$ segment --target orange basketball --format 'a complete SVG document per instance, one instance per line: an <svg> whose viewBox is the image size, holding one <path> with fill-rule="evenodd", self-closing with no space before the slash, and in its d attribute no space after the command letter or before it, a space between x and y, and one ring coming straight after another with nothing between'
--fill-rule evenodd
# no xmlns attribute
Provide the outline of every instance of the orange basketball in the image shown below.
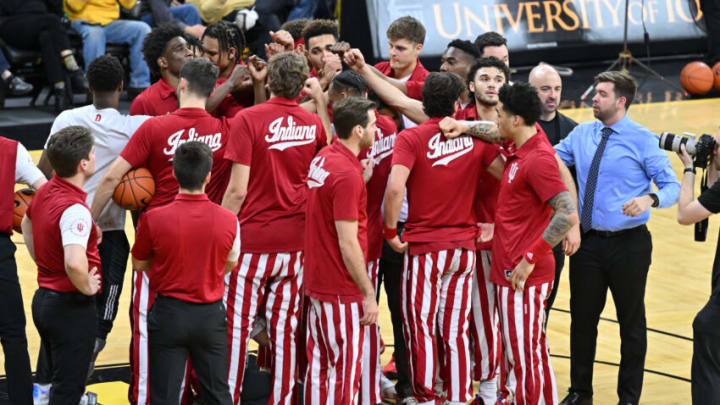
<svg viewBox="0 0 720 405"><path fill-rule="evenodd" d="M114 202L124 209L131 210L136 210L141 209L147 206L151 200L155 192L155 182L150 172L145 168L139 168L131 170L123 176L121 181L114 190L113 197Z"/></svg>
<svg viewBox="0 0 720 405"><path fill-rule="evenodd" d="M34 190L27 188L16 191L14 194L14 205L13 228L17 233L22 233L21 226L21 222L35 194Z"/></svg>
<svg viewBox="0 0 720 405"><path fill-rule="evenodd" d="M713 66L712 70L714 78L714 87L716 90L720 90L720 61Z"/></svg>
<svg viewBox="0 0 720 405"><path fill-rule="evenodd" d="M681 83L684 89L690 93L696 95L705 95L713 86L713 72L707 64L699 61L695 61L688 64L683 68L680 75Z"/></svg>

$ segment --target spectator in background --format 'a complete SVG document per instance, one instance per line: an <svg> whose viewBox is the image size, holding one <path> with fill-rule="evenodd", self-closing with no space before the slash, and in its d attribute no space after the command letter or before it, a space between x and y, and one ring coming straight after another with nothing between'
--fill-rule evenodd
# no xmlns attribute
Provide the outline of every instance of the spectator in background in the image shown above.
<svg viewBox="0 0 720 405"><path fill-rule="evenodd" d="M186 4L191 4L195 6L203 22L209 25L224 19L231 22L234 22L238 11L253 6L256 0L186 0Z"/></svg>
<svg viewBox="0 0 720 405"><path fill-rule="evenodd" d="M174 23L180 26L186 33L199 38L203 35L205 28L202 24L202 20L196 6L192 4L184 4L180 3L176 0L148 0L141 3L141 15L140 19L152 27L155 27L167 23Z"/></svg>
<svg viewBox="0 0 720 405"><path fill-rule="evenodd" d="M9 94L13 96L19 96L27 94L33 90L33 86L20 78L12 74L9 63L2 52L0 50L0 80L0 103L0 107L4 105L5 96Z"/></svg>
<svg viewBox="0 0 720 405"><path fill-rule="evenodd" d="M58 16L48 10L44 0L5 0L0 3L0 36L7 44L21 49L32 50L38 50L42 53L42 57L48 80L53 86L58 110L64 110L67 106L65 102L65 84L66 74L70 75L72 87L76 92L87 92L87 83L74 57L67 34Z"/></svg>
<svg viewBox="0 0 720 405"><path fill-rule="evenodd" d="M72 23L72 28L78 32L83 38L83 57L86 69L92 60L105 53L106 42L124 43L129 45L130 51L130 82L127 91L129 98L133 98L150 85L150 75L148 67L143 58L143 41L151 29L147 23L140 21L120 20L120 5L124 8L132 8L137 0L65 0L64 7L67 14Z"/></svg>

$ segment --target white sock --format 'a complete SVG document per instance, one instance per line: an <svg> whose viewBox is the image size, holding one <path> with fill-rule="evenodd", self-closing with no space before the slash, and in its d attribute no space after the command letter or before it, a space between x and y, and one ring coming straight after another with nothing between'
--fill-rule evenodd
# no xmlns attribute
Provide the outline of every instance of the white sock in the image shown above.
<svg viewBox="0 0 720 405"><path fill-rule="evenodd" d="M497 393L498 389L497 384L497 377L480 382L479 387L479 395L483 400L485 404L494 404L498 397Z"/></svg>

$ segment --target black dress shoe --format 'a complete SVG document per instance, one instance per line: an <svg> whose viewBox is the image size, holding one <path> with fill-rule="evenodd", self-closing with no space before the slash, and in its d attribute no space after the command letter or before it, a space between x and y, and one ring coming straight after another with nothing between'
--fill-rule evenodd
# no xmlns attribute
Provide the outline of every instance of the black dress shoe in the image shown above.
<svg viewBox="0 0 720 405"><path fill-rule="evenodd" d="M560 403L559 405L592 405L593 401L591 396L582 395L576 392L570 392Z"/></svg>
<svg viewBox="0 0 720 405"><path fill-rule="evenodd" d="M619 405L635 405L634 403L625 401L622 401L617 404Z"/></svg>
<svg viewBox="0 0 720 405"><path fill-rule="evenodd" d="M7 88L10 95L16 96L20 96L28 94L33 91L33 85L26 82L17 76L12 75L4 80L4 84Z"/></svg>

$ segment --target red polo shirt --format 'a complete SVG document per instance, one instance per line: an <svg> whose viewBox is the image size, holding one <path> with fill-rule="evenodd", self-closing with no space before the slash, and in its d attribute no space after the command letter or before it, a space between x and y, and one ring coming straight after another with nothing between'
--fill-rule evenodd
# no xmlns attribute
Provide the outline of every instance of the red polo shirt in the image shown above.
<svg viewBox="0 0 720 405"><path fill-rule="evenodd" d="M386 188L391 168L393 149L397 134L397 127L392 119L376 112L377 119L376 124L377 129L374 141L372 146L361 151L359 155L359 159L373 158L375 162L372 176L366 185L367 193L368 239L368 261L374 261L382 255L383 237L382 230L383 230L382 207Z"/></svg>
<svg viewBox="0 0 720 405"><path fill-rule="evenodd" d="M326 136L320 118L299 106L295 101L279 97L273 97L265 103L245 109L239 113L230 121L233 137L229 143L225 157L230 161L251 167L247 195L239 214L241 229L242 251L252 253L269 253L290 252L304 250L304 239L306 192L305 181L310 162L320 148L326 144Z"/></svg>
<svg viewBox="0 0 720 405"><path fill-rule="evenodd" d="M212 115L216 117L222 117L231 118L235 116L239 111L252 105L254 101L252 97L243 99L242 97L229 93L222 101L214 111ZM216 88L224 83L229 79L225 78L219 78L216 84Z"/></svg>
<svg viewBox="0 0 720 405"><path fill-rule="evenodd" d="M26 213L27 217L32 221L33 230L32 234L35 254L35 261L38 267L38 286L60 292L78 292L68 277L65 269L64 252L60 222L62 216L66 209L76 204L79 204L90 210L85 201L87 194L81 189L56 175L37 191ZM97 229L92 222L86 249L86 254L88 262L88 270L95 268L100 272L101 264L97 244ZM81 228L77 232L87 232Z"/></svg>
<svg viewBox="0 0 720 405"><path fill-rule="evenodd" d="M145 167L152 173L155 183L156 191L147 209L166 204L174 199L178 191L178 184L173 174L172 161L176 148L186 142L193 140L207 143L213 152L213 164L210 182L207 186L207 193L212 201L220 202L222 198L229 179L231 163L224 159L225 149L230 133L225 119L214 118L203 109L197 108L182 108L168 115L151 118L144 122L138 129L120 154L125 159L134 167Z"/></svg>
<svg viewBox="0 0 720 405"><path fill-rule="evenodd" d="M422 101L422 88L424 84L425 78L429 75L429 71L425 70L418 57L416 66L409 79L405 82L407 89L407 93L408 97ZM395 74L394 70L390 67L390 63L387 61L377 63L374 67L387 76L399 79Z"/></svg>
<svg viewBox="0 0 720 405"><path fill-rule="evenodd" d="M223 299L224 285L225 265L235 240L237 229L237 219L232 212L210 201L205 194L178 194L173 202L145 213L140 218L132 253L135 258L141 260L152 260L150 272L150 289L162 295L185 301L201 303L210 303Z"/></svg>
<svg viewBox="0 0 720 405"><path fill-rule="evenodd" d="M307 210L304 286L306 295L322 301L358 302L362 300L362 292L352 279L344 263L340 250L335 221L342 220L358 220L358 239L363 250L364 255L367 259L367 192L362 176L362 167L354 153L338 141L319 152L310 165L310 170L307 177L307 186L309 190Z"/></svg>
<svg viewBox="0 0 720 405"><path fill-rule="evenodd" d="M493 223L497 204L497 197L499 190L499 180L488 172L484 172L479 175L478 186L475 201L475 207L478 222L485 223ZM476 121L478 118L475 103L471 103L465 108L457 111L455 119L460 120ZM477 250L492 250L492 240L487 242L477 242L476 247ZM499 151L499 146L491 145L489 147L496 147Z"/></svg>
<svg viewBox="0 0 720 405"><path fill-rule="evenodd" d="M419 126L402 131L397 138L394 149L392 164L405 166L411 170L406 185L407 189L409 212L402 239L410 243L410 254L415 255L433 251L458 248L474 250L477 230L474 200L479 177L499 154L498 150L477 139L466 136L450 139L445 138L438 125L442 117L431 118Z"/></svg>
<svg viewBox="0 0 720 405"><path fill-rule="evenodd" d="M140 115L159 116L171 113L178 109L179 105L175 89L164 79L160 78L159 80L147 88L134 99L130 107L130 115Z"/></svg>
<svg viewBox="0 0 720 405"><path fill-rule="evenodd" d="M546 228L552 215L552 210L547 201L567 188L559 176L558 166L554 156L555 152L541 129L517 150L513 145L506 150L507 160L500 186L498 200L503 202L496 207L491 281L502 286L511 286L507 277ZM544 256L538 259L532 272L525 283L526 287L555 280L553 251L548 251Z"/></svg>

